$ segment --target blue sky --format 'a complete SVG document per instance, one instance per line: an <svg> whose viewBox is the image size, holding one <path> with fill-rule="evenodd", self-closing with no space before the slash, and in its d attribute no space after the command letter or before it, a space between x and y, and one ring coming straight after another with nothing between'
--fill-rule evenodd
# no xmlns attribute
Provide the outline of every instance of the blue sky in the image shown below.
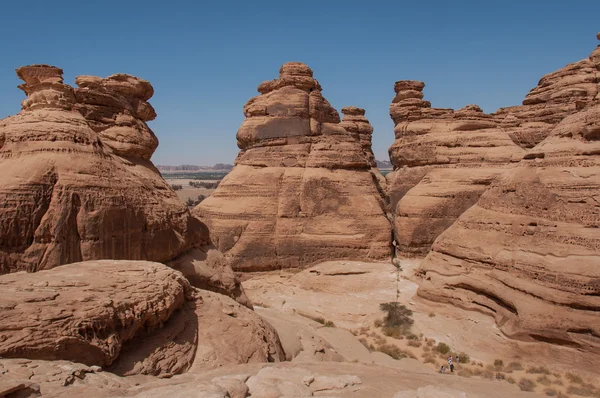
<svg viewBox="0 0 600 398"><path fill-rule="evenodd" d="M83 74L105 76L115 73L129 73L149 80L156 90L151 101L159 116L150 124L161 142L152 160L157 164L210 164L233 161L237 153L235 134L243 119L242 106L255 94L259 82L276 78L281 64L288 61L300 61L309 64L323 87L323 93L336 109L351 105L363 107L374 127L373 148L378 159L388 159L387 150L393 141L393 125L388 112L395 80L412 79L426 81L425 96L434 106L458 108L474 102L490 113L500 107L518 104L544 74L588 56L598 43L595 36L599 30L600 0L580 0L572 2L554 0L456 1L334 1L177 1L60 1L32 0L24 3L13 1L3 3L0 19L0 118L18 112L24 95L16 87L19 82L13 70L19 66L34 63L52 64L64 69L66 82L73 85L75 76Z"/></svg>

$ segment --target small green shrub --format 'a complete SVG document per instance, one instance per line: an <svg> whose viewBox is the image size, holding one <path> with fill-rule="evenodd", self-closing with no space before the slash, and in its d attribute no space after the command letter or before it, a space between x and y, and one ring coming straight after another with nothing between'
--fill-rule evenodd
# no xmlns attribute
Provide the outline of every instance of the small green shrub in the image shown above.
<svg viewBox="0 0 600 398"><path fill-rule="evenodd" d="M494 361L494 367L497 369L502 369L504 366L504 364L502 360L501 359L497 359L495 360Z"/></svg>
<svg viewBox="0 0 600 398"><path fill-rule="evenodd" d="M505 376L504 373L500 372L497 372L495 376L497 380L505 380Z"/></svg>
<svg viewBox="0 0 600 398"><path fill-rule="evenodd" d="M335 326L334 322L327 320L322 324L326 327L335 327Z"/></svg>
<svg viewBox="0 0 600 398"><path fill-rule="evenodd" d="M461 364L467 364L470 362L470 358L469 355L463 352L462 352L458 355Z"/></svg>
<svg viewBox="0 0 600 398"><path fill-rule="evenodd" d="M536 384L532 380L524 378L522 378L519 382L519 388L523 391L525 391L530 392L535 390Z"/></svg>
<svg viewBox="0 0 600 398"><path fill-rule="evenodd" d="M548 388L544 390L545 395L549 396L554 397L558 395L558 393L556 389Z"/></svg>
<svg viewBox="0 0 600 398"><path fill-rule="evenodd" d="M443 343L439 343L435 348L435 350L441 354L445 355L449 353L451 349L450 348L447 344Z"/></svg>

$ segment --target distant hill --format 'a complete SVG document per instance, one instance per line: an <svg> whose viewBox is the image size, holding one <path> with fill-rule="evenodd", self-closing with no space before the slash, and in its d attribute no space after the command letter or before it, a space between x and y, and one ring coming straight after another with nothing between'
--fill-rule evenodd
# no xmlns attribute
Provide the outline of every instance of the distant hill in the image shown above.
<svg viewBox="0 0 600 398"><path fill-rule="evenodd" d="M224 171L228 171L232 169L234 165L228 164L218 163L213 166L186 165L180 165L176 166L168 165L157 165L158 170L162 172L192 171L210 171L215 170Z"/></svg>
<svg viewBox="0 0 600 398"><path fill-rule="evenodd" d="M391 162L386 160L382 161L380 160L376 160L377 168L382 169L393 169L393 166Z"/></svg>

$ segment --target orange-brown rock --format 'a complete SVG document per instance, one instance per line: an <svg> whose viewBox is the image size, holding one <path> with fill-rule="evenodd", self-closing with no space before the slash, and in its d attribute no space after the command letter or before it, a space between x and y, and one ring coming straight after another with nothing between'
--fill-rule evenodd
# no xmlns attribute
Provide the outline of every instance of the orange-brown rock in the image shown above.
<svg viewBox="0 0 600 398"><path fill-rule="evenodd" d="M469 209L434 242L431 252L420 265L426 276L418 294L429 299L453 303L461 307L484 312L494 316L498 325L506 335L528 341L540 341L572 347L588 352L600 353L600 100L588 104L583 110L565 117L540 144L529 150L517 167L507 172Z"/></svg>
<svg viewBox="0 0 600 398"><path fill-rule="evenodd" d="M154 117L154 111L146 101L152 94L152 88L148 82L126 75L116 75L106 79L86 77L77 79L82 88L75 90L62 83L62 69L45 65L35 65L18 68L17 75L26 82L20 86L27 95L20 113L0 121L0 202L4 203L0 211L0 274L19 270L36 271L68 263L92 259L123 259L165 261L173 258L194 245L208 241L208 233L199 221L191 217L190 213L148 159L156 147L156 139L144 122Z"/></svg>
<svg viewBox="0 0 600 398"><path fill-rule="evenodd" d="M260 319L254 312L223 295L193 288L182 274L161 264L148 262L102 260L70 264L36 273L16 273L0 276L0 357L52 360L66 360L105 367L112 372L122 375L143 374L167 376L187 371L191 367L206 369L232 364L255 362L276 362L285 357L275 330Z"/></svg>
<svg viewBox="0 0 600 398"><path fill-rule="evenodd" d="M75 263L36 273L15 273L0 277L1 300L0 325L0 357L54 360L63 359L91 365L107 366L115 361L125 343L138 335L146 333L161 326L183 305L190 292L189 283L181 274L160 264L147 262L102 260L94 262Z"/></svg>
<svg viewBox="0 0 600 398"><path fill-rule="evenodd" d="M125 157L137 157L148 160L152 156L158 145L158 140L152 131L144 122L152 120L156 117L156 113L152 106L147 102L155 92L149 82L127 74L118 74L103 78L88 76L78 76L75 83L80 87L74 90L77 102L75 107L88 121L103 143L111 148L115 154Z"/></svg>
<svg viewBox="0 0 600 398"><path fill-rule="evenodd" d="M312 70L302 63L288 63L281 66L279 79L263 83L258 88L260 95L249 100L244 107L245 120L237 133L238 146L241 150L236 160L236 165L213 194L193 211L209 228L212 240L231 262L234 270L263 270L305 266L320 261L332 259L384 259L390 255L390 227L383 210L384 204L370 171L371 166L359 138L344 128L336 111L321 94L321 86L312 76Z"/></svg>
<svg viewBox="0 0 600 398"><path fill-rule="evenodd" d="M372 151L372 140L373 128L368 120L365 116L365 110L353 106L342 108L343 117L340 124L348 132L360 143L364 153L371 167L376 167L376 163L374 155Z"/></svg>
<svg viewBox="0 0 600 398"><path fill-rule="evenodd" d="M430 102L423 99L424 82L400 81L395 84L396 95L390 106L390 115L395 124L395 141L388 151L395 170L387 176L391 207L394 214L394 230L397 251L403 255L423 255L427 253L435 239L466 210L473 205L495 180L514 167L528 149L542 141L563 118L576 112L591 101L598 93L598 66L600 49L596 49L589 58L568 66L545 76L527 96L522 106L501 109L494 114L485 114L477 105L469 105L459 110L432 108Z"/></svg>

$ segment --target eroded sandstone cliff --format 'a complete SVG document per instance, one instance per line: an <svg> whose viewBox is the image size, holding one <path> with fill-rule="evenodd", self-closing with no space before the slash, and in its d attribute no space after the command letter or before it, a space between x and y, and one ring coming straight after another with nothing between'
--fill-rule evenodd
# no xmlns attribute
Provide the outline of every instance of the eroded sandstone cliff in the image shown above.
<svg viewBox="0 0 600 398"><path fill-rule="evenodd" d="M262 83L258 88L260 95L249 100L244 107L245 120L237 133L238 145L241 149L232 171L221 183L215 192L195 209L194 213L209 227L212 240L231 262L234 270L263 270L306 266L323 260L340 259L384 259L390 256L390 227L384 211L384 203L370 170L372 166L365 147L369 129L349 133L340 122L339 114L321 94L321 87L308 66L294 62L282 65L279 79Z"/></svg>
<svg viewBox="0 0 600 398"><path fill-rule="evenodd" d="M450 302L461 307L491 314L506 335L527 341L542 341L572 347L596 354L600 352L600 183L600 45L588 59L571 65L542 79L539 86L531 92L522 109L537 107L536 114L545 120L546 126L560 120L540 143L527 150L515 167L504 172L481 196L477 203L466 211L436 239L430 252L420 265L425 277L418 294L435 301ZM563 83L551 90L551 82L563 79ZM540 106L540 98L547 99L546 106Z"/></svg>
<svg viewBox="0 0 600 398"><path fill-rule="evenodd" d="M482 311L493 315L504 333L515 338L561 344L600 354L600 203L600 103L597 99L579 112L568 116L554 128L550 136L529 151L517 168L509 171L483 195L475 205L462 214L454 224L438 237L430 252L420 265L426 276L418 293L429 299L453 303L464 308Z"/></svg>
<svg viewBox="0 0 600 398"><path fill-rule="evenodd" d="M423 99L424 83L415 81L400 81L395 84L396 95L390 107L390 115L395 124L395 141L388 151L395 170L387 176L391 207L394 214L394 232L398 255L425 255L437 237L445 230L465 211L473 205L492 183L513 167L526 155L526 151L541 142L560 121L584 108L598 94L598 49L587 58L544 76L535 88L531 90L521 106L503 108L492 114L485 114L477 105L469 105L459 110L432 108L430 102Z"/></svg>
<svg viewBox="0 0 600 398"><path fill-rule="evenodd" d="M105 258L162 261L172 259L189 248L208 241L207 229L193 217L149 160L157 144L157 139L145 123L156 115L147 101L153 93L152 86L146 81L127 75L115 75L105 79L89 77L77 78L81 88L75 90L63 82L61 69L45 65L34 65L18 68L17 74L25 83L19 86L27 95L20 113L0 121L0 202L4 203L0 211L0 274L21 270L35 271L84 260Z"/></svg>

